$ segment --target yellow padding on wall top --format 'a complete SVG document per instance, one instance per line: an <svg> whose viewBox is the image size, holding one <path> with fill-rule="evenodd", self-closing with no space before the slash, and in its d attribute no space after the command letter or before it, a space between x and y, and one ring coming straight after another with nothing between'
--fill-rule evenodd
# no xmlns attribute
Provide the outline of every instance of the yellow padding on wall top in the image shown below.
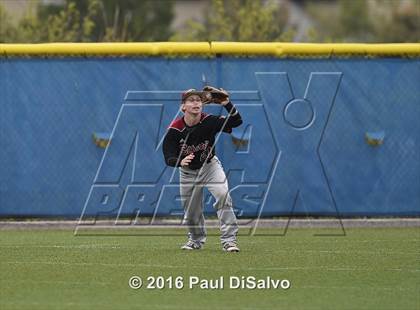
<svg viewBox="0 0 420 310"><path fill-rule="evenodd" d="M242 43L236 42L212 42L211 47L212 53L219 54L237 54L260 55L268 55L280 57L284 56L303 55L346 55L350 54L359 55L420 55L420 43L405 43L399 44L395 43L389 44L362 44L348 43L344 44L300 43L260 43L246 42Z"/></svg>
<svg viewBox="0 0 420 310"><path fill-rule="evenodd" d="M205 42L182 42L178 43L166 42L157 42L153 43L56 43L34 44L0 44L0 53L8 55L148 55L152 56L178 54L206 54L210 53L209 43Z"/></svg>
<svg viewBox="0 0 420 310"><path fill-rule="evenodd" d="M385 56L420 56L420 43L363 44L349 43L342 44L328 43L298 43L252 42L143 42L141 43L60 43L26 44L0 44L0 57L12 55L16 56L23 55L33 56L52 55L100 55L104 56L133 55L158 56L165 55L201 55L205 56L218 55L258 56L263 55L277 57L293 56L332 55L353 55L366 56L370 55Z"/></svg>

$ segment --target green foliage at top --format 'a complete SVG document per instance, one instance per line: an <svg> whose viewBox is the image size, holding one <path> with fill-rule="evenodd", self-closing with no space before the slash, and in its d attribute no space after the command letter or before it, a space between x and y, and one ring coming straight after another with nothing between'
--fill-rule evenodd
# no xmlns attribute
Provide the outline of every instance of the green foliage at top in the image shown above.
<svg viewBox="0 0 420 310"><path fill-rule="evenodd" d="M0 43L2 40L2 38L7 38L14 37L16 36L16 32L15 28L11 25L11 19L0 3Z"/></svg>
<svg viewBox="0 0 420 310"><path fill-rule="evenodd" d="M227 1L219 0L213 0L205 15L205 21L201 23L192 19L188 21L187 26L172 37L171 40L176 41L259 41L280 41L291 40L293 33L292 29L287 30L286 26L288 18L288 11L286 6L273 1L249 0L231 0Z"/></svg>
<svg viewBox="0 0 420 310"><path fill-rule="evenodd" d="M306 10L314 22L314 26L308 31L308 41L313 42L366 42L389 43L420 42L420 0L414 0L398 1L384 0L339 0L335 6L325 2L320 3L312 1L306 2Z"/></svg>
<svg viewBox="0 0 420 310"><path fill-rule="evenodd" d="M24 15L19 21L13 21L0 2L0 43L82 42L125 42L136 41L140 42L163 41L244 41L259 42L288 41L313 42L376 42L381 43L420 42L420 0L332 0L326 1L305 0L285 2L274 0L201 0L208 4L204 12L197 12L196 16L189 20L184 28L177 29L175 34L171 28L176 1L166 0L66 0L63 5L45 5L39 0L30 0ZM289 17L294 9L294 21ZM309 25L302 31L301 25Z"/></svg>
<svg viewBox="0 0 420 310"><path fill-rule="evenodd" d="M113 41L117 42L132 41L167 41L171 35L170 26L173 16L173 2L161 0L148 0L144 1L130 0L121 1L115 0L67 0L65 6L60 7L55 5L41 6L38 1L31 2L24 17L20 21L17 26L13 27L7 18L1 18L0 42L22 42L27 43L50 42L94 42ZM1 15L4 10L0 9Z"/></svg>
<svg viewBox="0 0 420 310"><path fill-rule="evenodd" d="M387 13L380 17L378 21L375 25L376 36L378 41L387 42L420 42L420 0L412 0L406 2L405 5L399 5L399 1L386 1L380 4L386 9ZM379 6L379 1L377 1L377 2Z"/></svg>

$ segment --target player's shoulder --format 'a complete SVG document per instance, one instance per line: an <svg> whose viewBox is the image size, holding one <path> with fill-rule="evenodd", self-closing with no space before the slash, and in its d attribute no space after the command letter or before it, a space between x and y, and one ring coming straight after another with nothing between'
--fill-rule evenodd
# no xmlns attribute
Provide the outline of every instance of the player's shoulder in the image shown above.
<svg viewBox="0 0 420 310"><path fill-rule="evenodd" d="M222 115L219 115L207 114L205 118L208 121L216 121L220 119L221 119L225 120L226 117Z"/></svg>
<svg viewBox="0 0 420 310"><path fill-rule="evenodd" d="M214 115L212 114L202 113L200 121L200 123L204 125L205 126L211 126L216 123L217 123L220 116Z"/></svg>
<svg viewBox="0 0 420 310"><path fill-rule="evenodd" d="M168 126L168 130L171 129L175 130L179 132L183 132L186 127L186 125L183 119L183 117L180 117L171 122L172 123ZM200 122L201 124L215 116L210 114L205 113L201 113Z"/></svg>
<svg viewBox="0 0 420 310"><path fill-rule="evenodd" d="M181 132L185 129L185 123L182 117L180 117L171 122L172 123L168 126L168 130L171 129Z"/></svg>
<svg viewBox="0 0 420 310"><path fill-rule="evenodd" d="M200 122L203 122L209 119L211 119L212 115L211 114L203 113L205 112L201 113Z"/></svg>

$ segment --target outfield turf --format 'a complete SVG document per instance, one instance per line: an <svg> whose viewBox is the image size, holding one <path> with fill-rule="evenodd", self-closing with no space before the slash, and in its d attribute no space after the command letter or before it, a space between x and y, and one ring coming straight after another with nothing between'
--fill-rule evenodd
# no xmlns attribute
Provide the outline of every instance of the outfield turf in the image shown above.
<svg viewBox="0 0 420 310"><path fill-rule="evenodd" d="M311 229L290 229L285 236L240 236L241 253L225 253L221 251L217 236L210 236L204 250L189 252L178 250L184 240L184 236L74 236L71 230L4 230L0 232L0 309L243 309L420 309L420 236L418 228L355 228L346 230L347 236L313 236ZM147 276L182 276L187 286L189 276L211 279L233 276L253 276L257 278L289 279L292 285L288 290L276 289L266 290L230 289L226 287L222 290L176 289L148 290L144 288L134 290L129 288L128 280L132 275Z"/></svg>

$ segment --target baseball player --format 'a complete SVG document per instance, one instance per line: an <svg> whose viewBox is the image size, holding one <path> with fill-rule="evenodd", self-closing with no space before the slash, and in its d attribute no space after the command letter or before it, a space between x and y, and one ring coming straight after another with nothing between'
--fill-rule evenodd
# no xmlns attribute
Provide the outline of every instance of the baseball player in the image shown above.
<svg viewBox="0 0 420 310"><path fill-rule="evenodd" d="M184 250L196 250L201 249L206 240L206 233L203 212L203 190L205 186L215 198L215 207L220 224L222 249L228 252L239 252L237 241L238 224L232 206L232 202L225 173L219 160L215 154L215 136L221 131L230 133L233 128L242 124L241 116L229 99L229 94L222 89L207 86L201 91L190 89L182 93L181 109L184 115L171 123L164 139L163 150L166 164L173 167L179 167L180 173L180 189L181 199L185 213L184 220L188 227L188 241L180 248ZM221 104L228 111L228 116L219 116L203 113L203 105L210 102Z"/></svg>

